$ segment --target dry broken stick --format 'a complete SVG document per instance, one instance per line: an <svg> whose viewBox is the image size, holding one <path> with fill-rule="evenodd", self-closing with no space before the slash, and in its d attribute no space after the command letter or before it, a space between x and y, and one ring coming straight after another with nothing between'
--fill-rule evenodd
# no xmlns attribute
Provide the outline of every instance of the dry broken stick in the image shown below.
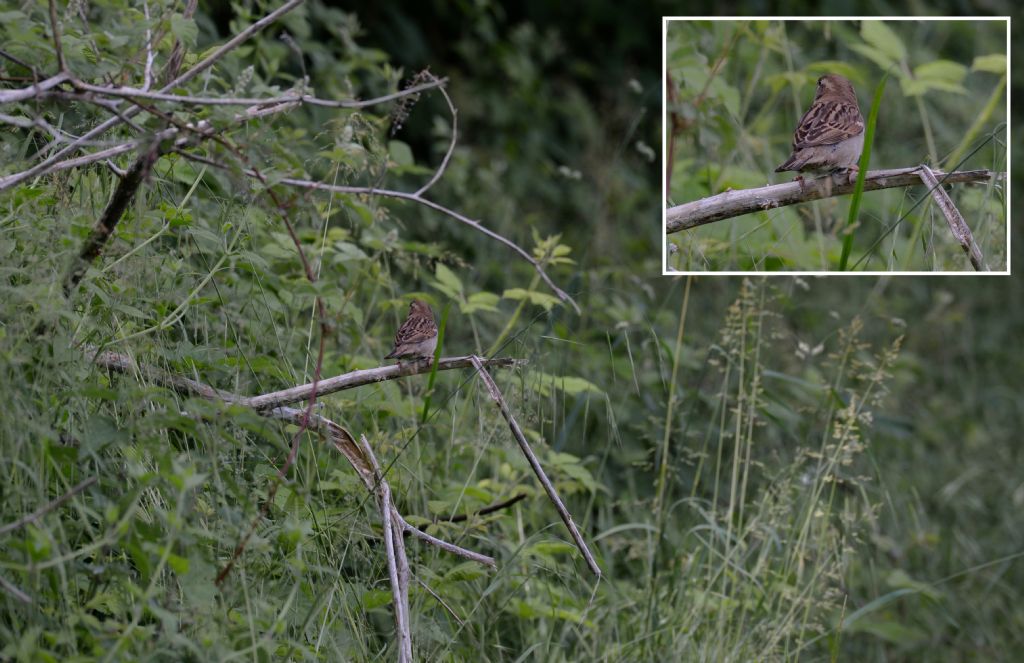
<svg viewBox="0 0 1024 663"><path fill-rule="evenodd" d="M935 172L923 164L920 168L920 179L929 189L938 206L942 211L953 235L968 256L976 271L990 271L968 225L947 193L940 185Z"/></svg>
<svg viewBox="0 0 1024 663"><path fill-rule="evenodd" d="M841 182L835 183L828 176L810 181L790 182L751 189L731 190L670 208L666 211L665 232L671 234L725 219L813 200L852 193L856 183ZM919 166L908 168L870 171L866 174L863 191L869 191L887 188L913 186L921 183ZM947 173L935 172L936 177L945 184L980 182L1005 179L1005 174L986 170L976 170Z"/></svg>
<svg viewBox="0 0 1024 663"><path fill-rule="evenodd" d="M560 498L554 486L544 471L493 379L486 370L483 358L471 356L471 360L492 399L496 403L527 460L558 512L591 571L600 579L602 572L575 524L571 515Z"/></svg>

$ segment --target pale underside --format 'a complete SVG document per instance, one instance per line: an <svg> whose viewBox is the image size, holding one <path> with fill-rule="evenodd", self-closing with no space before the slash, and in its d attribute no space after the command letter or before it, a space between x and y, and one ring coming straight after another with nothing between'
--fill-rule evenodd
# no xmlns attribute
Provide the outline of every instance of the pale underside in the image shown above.
<svg viewBox="0 0 1024 663"><path fill-rule="evenodd" d="M864 133L862 132L851 138L829 145L817 145L796 149L784 165L780 166L780 170L808 172L817 175L825 174L839 170L849 169L857 165L863 148L864 138Z"/></svg>
<svg viewBox="0 0 1024 663"><path fill-rule="evenodd" d="M436 334L433 337L417 342L401 344L395 348L389 357L403 359L417 359L433 357L437 344L438 338Z"/></svg>

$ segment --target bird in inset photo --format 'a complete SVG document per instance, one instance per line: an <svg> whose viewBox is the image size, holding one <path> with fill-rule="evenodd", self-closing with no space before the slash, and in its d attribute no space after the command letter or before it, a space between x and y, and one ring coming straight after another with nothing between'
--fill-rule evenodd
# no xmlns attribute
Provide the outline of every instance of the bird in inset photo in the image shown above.
<svg viewBox="0 0 1024 663"><path fill-rule="evenodd" d="M385 358L409 359L415 359L432 358L437 345L438 337L438 330L430 307L423 301L415 299L411 301L408 316L396 333L393 350Z"/></svg>
<svg viewBox="0 0 1024 663"><path fill-rule="evenodd" d="M844 169L852 182L858 168L858 163L863 147L865 124L858 103L855 90L849 80L837 74L828 74L819 78L814 101L800 120L793 136L792 153L774 172L794 171L810 172L816 175L828 174ZM798 175L796 179L803 183L803 177Z"/></svg>

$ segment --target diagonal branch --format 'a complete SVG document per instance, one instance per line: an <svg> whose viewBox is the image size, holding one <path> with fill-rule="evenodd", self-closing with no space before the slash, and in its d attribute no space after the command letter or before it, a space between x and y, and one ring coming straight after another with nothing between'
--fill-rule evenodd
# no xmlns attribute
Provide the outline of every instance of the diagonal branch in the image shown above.
<svg viewBox="0 0 1024 663"><path fill-rule="evenodd" d="M836 183L828 176L807 182L791 182L752 189L732 190L669 208L665 216L665 233L670 234L691 229L714 222L743 215L809 201L852 193L856 184L844 182ZM920 166L907 168L869 171L864 180L864 191L921 185ZM1005 180L1006 174L987 170L975 170L946 173L935 171L935 175L945 184L979 182L995 180Z"/></svg>
<svg viewBox="0 0 1024 663"><path fill-rule="evenodd" d="M43 516L60 506L65 502L92 485L98 481L98 477L94 476L84 480L59 497L20 519L0 527L0 535L6 534L11 531L15 530L29 523L38 521Z"/></svg>
<svg viewBox="0 0 1024 663"><path fill-rule="evenodd" d="M602 574L601 570L575 524L571 515L560 498L553 484L547 476L493 379L487 371L480 357L470 356L471 360L492 399L498 406L520 448L562 519L591 571L599 578Z"/></svg>
<svg viewBox="0 0 1024 663"><path fill-rule="evenodd" d="M126 209L159 157L161 152L160 141L154 141L152 145L138 156L132 166L120 180L111 199L93 228L65 280L64 287L65 295L69 295L78 284L92 263L109 240Z"/></svg>

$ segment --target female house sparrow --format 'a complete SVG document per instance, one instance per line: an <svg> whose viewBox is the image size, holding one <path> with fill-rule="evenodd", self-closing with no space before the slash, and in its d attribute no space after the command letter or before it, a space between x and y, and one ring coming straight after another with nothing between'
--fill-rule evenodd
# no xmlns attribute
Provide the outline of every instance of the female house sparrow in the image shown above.
<svg viewBox="0 0 1024 663"><path fill-rule="evenodd" d="M774 171L811 171L817 174L824 174L846 169L852 182L863 147L865 125L853 87L848 79L836 74L828 74L818 79L815 100L800 120L793 137L792 155Z"/></svg>
<svg viewBox="0 0 1024 663"><path fill-rule="evenodd" d="M431 310L426 303L417 299L411 301L408 316L396 333L393 350L385 358L412 359L432 358L437 345L438 335L438 330Z"/></svg>

